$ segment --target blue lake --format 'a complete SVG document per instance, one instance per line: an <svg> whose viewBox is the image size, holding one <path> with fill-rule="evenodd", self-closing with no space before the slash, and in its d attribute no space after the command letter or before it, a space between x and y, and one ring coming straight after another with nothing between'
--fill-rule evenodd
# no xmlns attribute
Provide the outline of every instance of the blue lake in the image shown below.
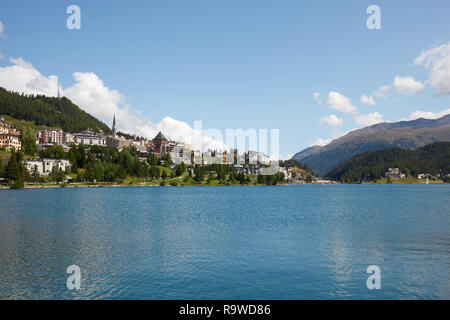
<svg viewBox="0 0 450 320"><path fill-rule="evenodd" d="M208 187L68 188L26 190L0 190L0 299L425 299L450 299L450 185L293 185L289 186ZM68 290L66 267L74 264L81 268L81 290ZM378 265L381 270L381 290L369 290L366 285L368 265Z"/></svg>

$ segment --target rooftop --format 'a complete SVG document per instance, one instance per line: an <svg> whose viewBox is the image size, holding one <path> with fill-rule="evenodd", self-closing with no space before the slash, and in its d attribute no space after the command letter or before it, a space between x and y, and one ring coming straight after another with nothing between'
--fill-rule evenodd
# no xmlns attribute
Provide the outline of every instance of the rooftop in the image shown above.
<svg viewBox="0 0 450 320"><path fill-rule="evenodd" d="M167 140L165 136L163 135L161 131L155 136L154 140L155 139L159 139L160 140L165 139Z"/></svg>

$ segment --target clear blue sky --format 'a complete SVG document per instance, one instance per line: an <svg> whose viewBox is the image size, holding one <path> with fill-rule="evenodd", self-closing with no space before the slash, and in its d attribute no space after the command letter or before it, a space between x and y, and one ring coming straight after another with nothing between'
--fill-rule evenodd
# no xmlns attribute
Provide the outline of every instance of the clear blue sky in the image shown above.
<svg viewBox="0 0 450 320"><path fill-rule="evenodd" d="M194 120L203 120L205 128L280 128L281 154L296 153L318 138L330 139L333 129L318 120L333 113L344 121L337 131L343 133L358 126L352 116L316 103L312 94L319 91L324 101L330 91L336 91L350 99L360 114L380 112L384 120L396 121L417 110L437 112L450 108L450 95L433 96L435 88L427 84L421 94L406 96L395 94L383 99L375 98L377 106L365 105L359 101L363 93L370 95L380 86L392 84L395 76L410 76L423 83L427 80L428 71L422 66L415 65L414 60L422 51L450 42L450 1L366 1L362 0L336 1L193 0L141 1L38 1L2 0L0 4L0 20L4 25L7 38L0 41L0 52L4 55L0 66L10 65L9 57L20 57L29 62L44 75L59 75L63 88L73 85L73 72L95 72L109 88L117 90L125 96L127 103L157 123L166 115L193 125ZM67 30L66 25L66 7L72 4L80 6L82 14L82 30ZM381 30L368 30L366 8L373 3L381 7Z"/></svg>

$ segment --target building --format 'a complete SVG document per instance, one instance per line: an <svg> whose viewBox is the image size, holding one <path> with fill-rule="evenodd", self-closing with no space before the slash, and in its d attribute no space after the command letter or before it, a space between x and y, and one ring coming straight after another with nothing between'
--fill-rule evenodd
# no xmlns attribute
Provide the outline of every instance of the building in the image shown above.
<svg viewBox="0 0 450 320"><path fill-rule="evenodd" d="M40 132L38 137L40 141L40 143L52 143L61 144L61 145L65 143L65 133L60 129L58 130L45 130Z"/></svg>
<svg viewBox="0 0 450 320"><path fill-rule="evenodd" d="M116 124L115 113L113 116L112 131L112 135L110 135L106 136L105 140L105 144L108 146L113 147L117 149L122 149L131 145L130 141L129 141L123 137L121 137L117 136L116 129Z"/></svg>
<svg viewBox="0 0 450 320"><path fill-rule="evenodd" d="M21 133L6 122L3 117L0 117L0 148L2 148L6 150L7 151L11 151L12 147L16 150L20 150L21 148Z"/></svg>
<svg viewBox="0 0 450 320"><path fill-rule="evenodd" d="M76 133L73 135L75 144L90 145L106 146L106 138L101 134L94 133L88 130L86 130L81 133Z"/></svg>
<svg viewBox="0 0 450 320"><path fill-rule="evenodd" d="M60 129L55 129L57 130L48 130L38 131L37 133L37 137L39 144L50 144L69 145L75 142L74 140L74 136L70 133L64 132Z"/></svg>
<svg viewBox="0 0 450 320"><path fill-rule="evenodd" d="M250 164L269 165L271 161L270 157L264 153L263 152L249 151L248 154L248 163Z"/></svg>
<svg viewBox="0 0 450 320"><path fill-rule="evenodd" d="M224 163L223 154L218 152L213 152L209 150L208 151L203 153L203 165L218 164L222 164Z"/></svg>
<svg viewBox="0 0 450 320"><path fill-rule="evenodd" d="M118 149L122 149L123 148L128 147L131 145L130 141L129 141L123 137L112 136L108 136L105 138L105 142L107 146L113 147Z"/></svg>
<svg viewBox="0 0 450 320"><path fill-rule="evenodd" d="M66 133L68 132L64 133L64 141L65 139L64 143L65 145L69 145L73 143L75 143L74 136L70 133Z"/></svg>
<svg viewBox="0 0 450 320"><path fill-rule="evenodd" d="M192 153L192 164L194 165L198 165L196 164L202 165L203 163L203 156L201 152L200 151L194 150Z"/></svg>
<svg viewBox="0 0 450 320"><path fill-rule="evenodd" d="M159 155L163 155L167 152L169 152L168 141L164 135L160 132L155 137L153 140L153 152L154 152Z"/></svg>
<svg viewBox="0 0 450 320"><path fill-rule="evenodd" d="M70 170L71 166L70 165L70 161L65 159L41 159L37 160L26 160L25 163L26 167L30 174L32 174L36 168L38 173L42 176L48 176L52 172L54 168L59 170L66 171Z"/></svg>
<svg viewBox="0 0 450 320"><path fill-rule="evenodd" d="M278 167L278 172L282 173L284 174L284 178L285 180L293 178L292 177L292 176L289 171L288 168L282 167Z"/></svg>
<svg viewBox="0 0 450 320"><path fill-rule="evenodd" d="M21 132L15 129L11 129L10 131L9 138L9 150L14 147L15 150L20 150L21 148Z"/></svg>
<svg viewBox="0 0 450 320"><path fill-rule="evenodd" d="M32 174L34 171L36 169L40 176L44 175L44 162L40 160L26 160L25 163L25 165L29 173Z"/></svg>
<svg viewBox="0 0 450 320"><path fill-rule="evenodd" d="M190 145L180 142L178 142L172 149L171 147L170 154L171 159L175 164L179 164L182 162L187 165L191 165L192 161Z"/></svg>
<svg viewBox="0 0 450 320"><path fill-rule="evenodd" d="M401 173L399 169L400 168L389 168L387 172L385 173L385 177L388 178L397 179L401 179L405 178L405 174Z"/></svg>

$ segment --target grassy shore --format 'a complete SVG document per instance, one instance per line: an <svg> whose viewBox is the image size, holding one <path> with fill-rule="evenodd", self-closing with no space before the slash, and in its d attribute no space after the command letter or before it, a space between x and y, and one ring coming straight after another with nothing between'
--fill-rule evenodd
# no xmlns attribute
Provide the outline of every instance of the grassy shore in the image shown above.
<svg viewBox="0 0 450 320"><path fill-rule="evenodd" d="M156 187L163 186L167 187L172 186L253 186L258 184L222 183L217 182L219 181L212 181L209 183L184 182L182 179L167 179L165 180L153 181L139 182L135 181L131 181L128 183L81 183L59 184L54 183L40 184L25 184L24 188L27 189L57 188L81 188L104 187ZM0 189L10 189L10 186L0 186Z"/></svg>
<svg viewBox="0 0 450 320"><path fill-rule="evenodd" d="M199 183L190 177L186 176L172 178L148 180L129 176L125 180L120 183L112 183L104 182L100 183L78 182L70 183L66 184L62 183L58 184L53 182L51 183L28 183L24 185L25 189L59 188L81 188L104 187L139 187L172 186L254 186L258 185L262 186L266 186L266 184L257 184L256 180L246 184L241 184L236 181L232 183L230 181L208 180L210 181L205 180L201 183ZM288 185L295 184L297 183L280 183L276 185ZM0 189L9 189L9 186L0 186ZM313 182L312 184L318 184Z"/></svg>

